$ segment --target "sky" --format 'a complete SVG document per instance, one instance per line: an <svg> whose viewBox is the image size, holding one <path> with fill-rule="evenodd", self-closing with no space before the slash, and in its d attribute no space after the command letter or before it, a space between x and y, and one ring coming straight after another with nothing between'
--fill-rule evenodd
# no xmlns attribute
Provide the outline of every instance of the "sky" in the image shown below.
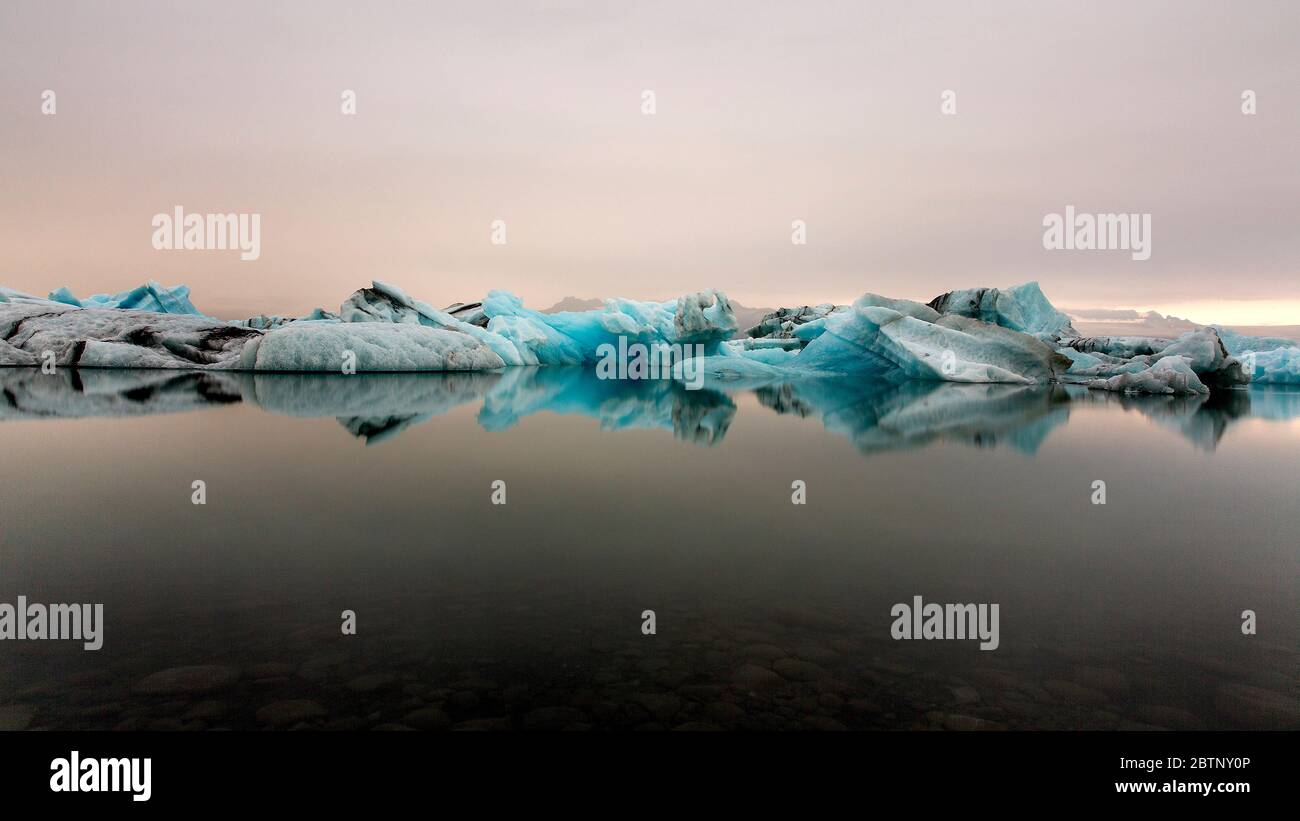
<svg viewBox="0 0 1300 821"><path fill-rule="evenodd" d="M0 284L39 295L65 284L78 294L121 291L147 280L189 284L201 310L230 317L331 308L377 277L441 307L504 288L543 308L565 296L665 298L711 286L752 307L850 301L865 292L925 300L950 289L1037 280L1057 306L1154 309L1203 322L1300 324L1300 10L1295 2L1108 2L490 2L86 2L6 0L0 10ZM245 262L232 250L156 250L151 220L179 206L186 212L260 214L261 256ZM1151 214L1151 257L1141 262L1124 250L1047 250L1042 219L1071 205L1079 212ZM1242 114L1242 92L1255 92L1256 114ZM790 242L796 219L806 225L806 245ZM345 89L356 94L356 114L341 113ZM492 243L495 220L505 223L505 244ZM946 90L955 92L955 115L941 109ZM55 92L55 114L42 113L46 90ZM654 92L654 114L643 113L644 91Z"/></svg>

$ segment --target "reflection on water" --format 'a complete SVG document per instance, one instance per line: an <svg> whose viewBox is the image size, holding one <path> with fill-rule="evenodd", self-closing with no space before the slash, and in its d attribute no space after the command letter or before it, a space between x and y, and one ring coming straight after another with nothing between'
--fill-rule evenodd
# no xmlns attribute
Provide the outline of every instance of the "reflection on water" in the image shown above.
<svg viewBox="0 0 1300 821"><path fill-rule="evenodd" d="M582 369L516 369L500 373L322 376L106 371L0 371L0 601L103 602L107 635L98 653L55 642L0 642L0 728L675 728L967 728L1300 727L1300 511L1294 503L1300 467L1300 392L1249 390L1194 397L1136 397L1065 388L805 380L787 383L724 382L693 392L671 382L609 383ZM1002 645L988 653L967 642L891 641L891 606L919 595L927 601L999 603ZM340 635L342 610L357 612L358 635ZM1257 611L1259 634L1241 634L1241 612ZM655 609L659 633L642 636L640 614ZM807 505L791 505L792 481L806 482ZM191 482L206 482L207 504L191 505ZM508 505L490 503L496 481L508 484ZM1091 503L1095 480L1108 484L1107 504Z"/></svg>
<svg viewBox="0 0 1300 821"><path fill-rule="evenodd" d="M46 375L32 369L0 369L5 404L0 407L0 419L69 418L169 413L243 401L272 413L301 417L335 417L347 431L371 444L392 440L407 429L469 403L479 404L478 423L487 431L507 431L524 418L543 412L582 415L598 419L603 430L648 429L672 431L678 439L709 446L722 442L737 410L730 393L751 392L762 406L778 413L820 420L827 429L848 438L863 453L918 447L941 439L981 447L1008 446L1032 455L1054 429L1066 422L1071 409L1102 405L1139 413L1179 433L1198 448L1212 451L1233 422L1251 417L1273 421L1300 418L1300 392L1275 389L1222 391L1206 396L1157 396L1118 394L1070 386L1038 387L910 381L899 385L816 378L780 383L733 382L693 391L674 381L601 381L587 368L517 368L499 372L380 375L235 374L155 371L85 370Z"/></svg>

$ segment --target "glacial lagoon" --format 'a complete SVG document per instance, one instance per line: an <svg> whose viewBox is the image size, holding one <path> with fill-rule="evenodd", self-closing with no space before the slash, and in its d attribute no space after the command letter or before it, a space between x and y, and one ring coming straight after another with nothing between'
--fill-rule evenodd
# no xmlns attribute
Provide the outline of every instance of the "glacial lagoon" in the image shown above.
<svg viewBox="0 0 1300 821"><path fill-rule="evenodd" d="M1300 391L1245 389L1190 396L1129 396L1080 388L806 379L787 383L711 382L698 391L670 382L605 382L585 368L514 368L502 372L346 376L157 371L0 369L0 601L103 603L103 648L85 652L80 642L5 641L0 658L0 727L128 729L302 728L531 729L979 729L1300 728L1300 508ZM894 641L891 607L918 598L999 605L1000 645L989 653L970 641ZM357 635L341 635L340 613L355 612ZM1257 634L1242 635L1242 611L1257 614ZM656 634L642 634L643 611L656 612ZM807 504L791 504L793 482L805 484ZM491 504L496 481L505 482L506 505ZM192 504L193 482L204 482L206 504ZM1095 482L1105 482L1106 504L1095 504Z"/></svg>

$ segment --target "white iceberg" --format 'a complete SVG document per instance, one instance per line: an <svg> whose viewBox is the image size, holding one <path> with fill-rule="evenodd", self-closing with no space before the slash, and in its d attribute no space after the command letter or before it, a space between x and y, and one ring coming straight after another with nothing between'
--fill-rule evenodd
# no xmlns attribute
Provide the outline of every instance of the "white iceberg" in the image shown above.
<svg viewBox="0 0 1300 821"><path fill-rule="evenodd" d="M488 347L501 359L503 364L513 366L531 364L512 341L499 334L490 333L479 324L464 320L446 311L439 310L424 302L411 298L399 287L375 279L371 288L357 291L343 303L338 318L345 323L366 323L370 322L420 325L431 328L457 331L470 335Z"/></svg>
<svg viewBox="0 0 1300 821"><path fill-rule="evenodd" d="M1157 394L1205 394L1210 392L1192 368L1188 359L1181 356L1170 356L1161 359L1151 366L1135 372L1124 373L1105 379L1093 380L1087 383L1087 387L1102 390Z"/></svg>
<svg viewBox="0 0 1300 821"><path fill-rule="evenodd" d="M41 365L50 357L56 366L79 367L230 369L236 367L244 344L261 333L217 320L187 315L172 315L136 310L78 308L51 301L10 301L0 302L0 354L0 365L21 366Z"/></svg>
<svg viewBox="0 0 1300 821"><path fill-rule="evenodd" d="M251 339L243 346L238 365L241 370L274 371L342 372L346 364L357 372L490 370L505 367L504 361L483 342L464 332L416 326L366 323L296 322Z"/></svg>
<svg viewBox="0 0 1300 821"><path fill-rule="evenodd" d="M1208 327L1185 333L1176 340L1134 337L1104 337L1063 340L1059 349L1073 360L1065 380L1106 389L1128 391L1202 393L1207 386L1228 387L1246 384L1250 380L1240 360L1230 355L1215 329ZM1172 361L1154 374L1143 375L1168 359L1180 360L1181 364ZM1187 369L1197 378L1187 381L1174 375Z"/></svg>
<svg viewBox="0 0 1300 821"><path fill-rule="evenodd" d="M9 301L0 304L0 366L39 366L49 358L58 367L307 371L341 372L346 364L360 372L418 370L489 370L505 366L503 360L481 341L466 333L420 327L330 322L295 322L267 332L202 317L135 310L77 308L57 303Z"/></svg>

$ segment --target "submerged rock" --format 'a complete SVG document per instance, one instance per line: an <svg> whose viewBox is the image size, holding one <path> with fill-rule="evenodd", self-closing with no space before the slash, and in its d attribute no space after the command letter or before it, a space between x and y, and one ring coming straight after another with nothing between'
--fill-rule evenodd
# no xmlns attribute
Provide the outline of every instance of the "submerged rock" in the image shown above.
<svg viewBox="0 0 1300 821"><path fill-rule="evenodd" d="M35 714L35 709L27 705L17 704L0 706L0 731L18 731L27 729Z"/></svg>
<svg viewBox="0 0 1300 821"><path fill-rule="evenodd" d="M735 671L732 678L733 683L744 689L759 690L784 685L784 680L781 676L769 669L753 664L745 664Z"/></svg>
<svg viewBox="0 0 1300 821"><path fill-rule="evenodd" d="M238 681L240 673L237 668L220 665L195 665L172 668L154 673L137 682L134 688L135 693L143 695L184 695L208 693L226 688Z"/></svg>
<svg viewBox="0 0 1300 821"><path fill-rule="evenodd" d="M1215 707L1234 729L1264 729L1279 730L1300 728L1300 700L1275 691L1244 684L1229 684L1220 687L1216 695Z"/></svg>
<svg viewBox="0 0 1300 821"><path fill-rule="evenodd" d="M439 707L425 707L407 714L402 720L404 724L422 730L439 730L448 728L451 724L451 717Z"/></svg>
<svg viewBox="0 0 1300 821"><path fill-rule="evenodd" d="M256 716L259 723L268 724L276 728L289 727L305 721L322 718L328 715L324 707L317 702L305 699L295 699L275 702L258 710Z"/></svg>

